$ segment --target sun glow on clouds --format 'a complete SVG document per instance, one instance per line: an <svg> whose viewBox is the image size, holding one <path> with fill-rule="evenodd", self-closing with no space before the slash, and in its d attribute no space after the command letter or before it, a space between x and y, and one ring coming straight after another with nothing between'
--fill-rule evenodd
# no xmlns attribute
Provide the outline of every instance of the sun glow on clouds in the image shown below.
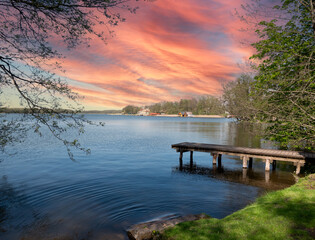
<svg viewBox="0 0 315 240"><path fill-rule="evenodd" d="M150 104L156 102L174 100L208 94L216 95L220 94L222 81L233 81L240 70L236 65L251 55L251 50L240 46L239 39L241 35L239 22L231 13L234 8L239 8L242 2L237 0L230 1L208 0L159 0L149 3L143 3L136 15L127 15L127 21L115 28L115 37L109 40L107 46L95 38L91 43L91 48L80 48L68 55L63 64L67 77L72 80L70 84L74 90L85 97L84 102L88 109L120 108L129 104L140 105Z"/></svg>

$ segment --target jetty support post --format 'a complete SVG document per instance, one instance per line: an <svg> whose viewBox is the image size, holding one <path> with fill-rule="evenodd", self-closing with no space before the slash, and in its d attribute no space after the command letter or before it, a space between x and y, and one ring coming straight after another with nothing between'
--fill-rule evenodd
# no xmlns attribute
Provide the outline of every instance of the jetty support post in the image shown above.
<svg viewBox="0 0 315 240"><path fill-rule="evenodd" d="M218 154L216 153L211 153L211 154L213 157L213 165L216 165L217 161Z"/></svg>
<svg viewBox="0 0 315 240"><path fill-rule="evenodd" d="M243 169L247 169L247 162L249 158L246 156L242 156L243 164Z"/></svg>
<svg viewBox="0 0 315 240"><path fill-rule="evenodd" d="M272 170L275 171L276 169L276 160L273 160L272 165Z"/></svg>
<svg viewBox="0 0 315 240"><path fill-rule="evenodd" d="M193 151L190 151L190 169L194 168L193 167Z"/></svg>
<svg viewBox="0 0 315 240"><path fill-rule="evenodd" d="M269 158L268 157L265 161L265 171L270 171L270 162L273 161Z"/></svg>
<svg viewBox="0 0 315 240"><path fill-rule="evenodd" d="M182 170L183 166L183 150L180 150L180 154L179 159L180 170Z"/></svg>
<svg viewBox="0 0 315 240"><path fill-rule="evenodd" d="M252 169L253 162L253 158L251 157L249 157L248 168L251 169Z"/></svg>
<svg viewBox="0 0 315 240"><path fill-rule="evenodd" d="M297 175L301 172L300 171L301 164L299 160L296 165L296 170L295 174Z"/></svg>
<svg viewBox="0 0 315 240"><path fill-rule="evenodd" d="M222 161L222 154L219 154L218 157L218 168L221 168L222 166L221 159Z"/></svg>

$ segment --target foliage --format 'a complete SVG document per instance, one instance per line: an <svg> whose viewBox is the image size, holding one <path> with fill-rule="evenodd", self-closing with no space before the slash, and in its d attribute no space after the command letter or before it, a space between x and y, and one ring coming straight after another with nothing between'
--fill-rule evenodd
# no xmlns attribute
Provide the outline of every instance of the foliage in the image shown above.
<svg viewBox="0 0 315 240"><path fill-rule="evenodd" d="M129 105L125 107L122 109L122 112L125 114L137 114L137 113L140 109L140 107Z"/></svg>
<svg viewBox="0 0 315 240"><path fill-rule="evenodd" d="M258 74L255 78L255 94L262 96L262 103L259 110L261 110L260 119L269 123L268 132L268 137L272 140L280 142L282 147L288 148L314 150L315 145L315 103L315 83L314 79L315 75L315 35L313 27L315 26L314 9L314 1L310 1L282 0L282 6L276 6L274 7L286 12L289 19L284 23L275 19L268 22L263 20L260 24L262 29L256 31L261 40L253 44L257 51L257 53L251 57L261 61L257 67Z"/></svg>
<svg viewBox="0 0 315 240"><path fill-rule="evenodd" d="M248 121L256 118L256 114L257 110L255 104L258 102L257 97L252 94L252 84L254 80L249 74L242 74L236 81L230 82L224 85L223 86L223 97L222 97L226 111L230 114L236 117L236 119L244 121Z"/></svg>
<svg viewBox="0 0 315 240"><path fill-rule="evenodd" d="M154 112L170 114L179 114L177 113L182 112L186 111L191 112L196 115L224 114L224 109L220 99L216 98L212 96L201 96L203 97L188 99L182 99L178 102L163 102L155 104L148 106L151 112Z"/></svg>
<svg viewBox="0 0 315 240"><path fill-rule="evenodd" d="M244 16L239 15L240 19L249 24L253 24L256 28L256 32L259 40L251 45L256 49L256 53L250 58L258 64L253 68L257 71L253 83L249 86L250 92L249 97L252 101L253 112L245 113L245 119L249 120L259 121L267 123L265 138L278 142L281 148L287 149L308 150L315 150L315 118L314 114L315 106L315 84L314 77L315 71L314 67L315 61L314 55L315 47L315 21L314 0L285 0L277 1L282 4L274 6L273 9L262 5L259 0L253 0L252 3L241 7L246 11ZM239 108L246 102L241 102L238 107L237 103L234 107ZM235 111L241 116L240 119L244 119L242 112ZM266 19L257 24L257 20L262 18Z"/></svg>
<svg viewBox="0 0 315 240"><path fill-rule="evenodd" d="M235 240L240 239L292 239L309 240L314 239L315 213L315 174L307 176L305 179L301 179L298 183L286 189L269 193L264 196L259 198L252 204L222 219L216 219L214 218L182 223L178 224L177 226L166 231L160 239L179 239L183 240L187 239L222 239L226 240L231 239Z"/></svg>
<svg viewBox="0 0 315 240"><path fill-rule="evenodd" d="M24 117L34 119L32 127L39 134L41 126L46 126L55 137L63 141L68 150L70 157L72 157L69 147L73 146L88 151L81 147L77 140L67 140L64 133L69 129L76 129L82 134L84 125L87 121L81 116L77 114L81 109L77 101L79 96L72 92L65 81L53 73L61 70L60 63L62 56L58 50L72 49L81 44L88 44L91 37L95 36L105 41L107 33L112 34L108 29L108 25L116 25L125 19L115 10L124 8L132 12L136 11L125 4L126 0L53 0L49 1L35 0L0 0L0 95L9 90L19 96L21 106L27 108L28 114ZM7 125L3 117L0 121L1 128L13 127L1 134L1 143L13 142L14 124ZM69 110L60 111L61 108ZM0 106L6 103L1 102ZM102 29L107 29L104 33ZM100 28L95 26L104 26Z"/></svg>

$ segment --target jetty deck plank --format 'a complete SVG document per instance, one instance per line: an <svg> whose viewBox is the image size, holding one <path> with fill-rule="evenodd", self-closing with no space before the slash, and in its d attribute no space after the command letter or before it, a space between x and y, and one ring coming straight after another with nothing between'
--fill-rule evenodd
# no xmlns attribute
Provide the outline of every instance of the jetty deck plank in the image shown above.
<svg viewBox="0 0 315 240"><path fill-rule="evenodd" d="M177 149L178 151L182 150L187 151L193 151L216 152L228 152L238 154L249 154L274 157L289 158L305 160L306 158L315 159L315 153L300 152L296 151L277 150L263 149L243 147L236 147L228 145L207 144L203 143L184 142L182 143L174 144L173 143L172 148Z"/></svg>

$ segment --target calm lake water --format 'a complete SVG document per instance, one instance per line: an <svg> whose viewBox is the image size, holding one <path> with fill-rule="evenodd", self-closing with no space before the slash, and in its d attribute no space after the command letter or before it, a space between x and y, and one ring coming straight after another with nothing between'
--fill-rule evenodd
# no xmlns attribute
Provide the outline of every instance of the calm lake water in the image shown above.
<svg viewBox="0 0 315 240"><path fill-rule="evenodd" d="M208 153L194 153L195 166L191 170L186 164L181 172L179 168L178 153L171 148L171 144L187 141L253 147L270 147L249 131L250 127L238 125L227 119L213 119L123 116L88 115L87 118L96 122L102 121L107 123L104 127L88 126L81 140L84 146L91 148L92 154L87 156L81 153L76 153L76 162L70 161L64 146L49 135L42 137L30 134L25 142L8 148L11 155L1 154L0 173L0 239L127 239L125 231L130 225L171 215L182 215L204 213L216 218L222 218L254 201L256 197L270 190L283 188L295 183L292 174L294 167L290 165L278 164L276 170L265 176L264 163L254 159L253 170L242 171L242 162L235 156L222 156L223 170L219 171L212 168L212 159ZM183 163L189 163L189 153L185 153Z"/></svg>

